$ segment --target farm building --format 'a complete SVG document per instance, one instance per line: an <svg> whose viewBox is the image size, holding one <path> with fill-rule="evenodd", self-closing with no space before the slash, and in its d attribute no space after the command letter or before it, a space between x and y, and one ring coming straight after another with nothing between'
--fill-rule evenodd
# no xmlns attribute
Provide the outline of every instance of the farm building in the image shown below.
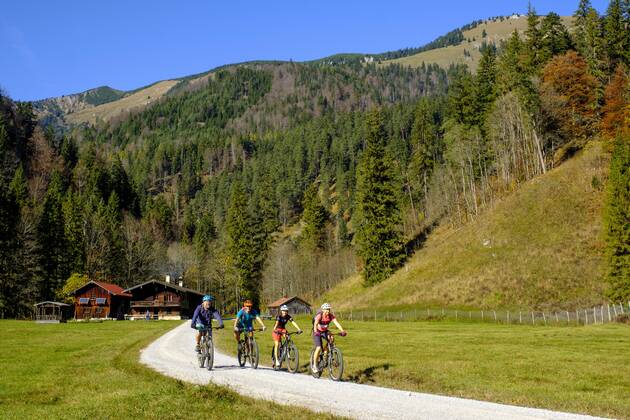
<svg viewBox="0 0 630 420"><path fill-rule="evenodd" d="M50 301L45 301L34 304L35 309L34 318L37 323L54 323L65 322L69 318L70 314L71 305L65 303Z"/></svg>
<svg viewBox="0 0 630 420"><path fill-rule="evenodd" d="M91 281L73 292L75 299L74 310L74 315L76 319L89 319L93 318L112 319L123 319L129 305L131 294L126 293L122 287L113 284L97 281Z"/></svg>
<svg viewBox="0 0 630 420"><path fill-rule="evenodd" d="M309 314L312 312L311 305L304 300L296 296L291 297L284 297L277 300L267 306L269 311L270 315L275 316L279 314L279 308L283 305L288 306L290 314L303 314L301 313Z"/></svg>
<svg viewBox="0 0 630 420"><path fill-rule="evenodd" d="M155 280L151 280L128 289L124 291L132 296L128 318L135 319L143 319L147 318L156 319L184 319L192 317L194 311L197 305L201 303L203 293L184 287L182 283L174 284L169 281L165 282Z"/></svg>

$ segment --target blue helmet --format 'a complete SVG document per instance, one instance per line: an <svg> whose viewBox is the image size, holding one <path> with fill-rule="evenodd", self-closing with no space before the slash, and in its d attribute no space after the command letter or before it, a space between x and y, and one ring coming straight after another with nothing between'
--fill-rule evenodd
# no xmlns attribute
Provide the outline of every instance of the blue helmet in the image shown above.
<svg viewBox="0 0 630 420"><path fill-rule="evenodd" d="M205 295L202 300L203 302L208 301L213 301L214 299L215 298L211 295Z"/></svg>

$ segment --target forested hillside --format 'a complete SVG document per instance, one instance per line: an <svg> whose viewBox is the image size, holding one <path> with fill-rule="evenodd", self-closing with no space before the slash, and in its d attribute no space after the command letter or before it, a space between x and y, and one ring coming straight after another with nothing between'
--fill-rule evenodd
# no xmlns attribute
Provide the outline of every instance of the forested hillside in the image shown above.
<svg viewBox="0 0 630 420"><path fill-rule="evenodd" d="M490 45L483 49L476 75L463 66L442 69L436 66L406 67L398 65L259 62L223 67L204 77L187 78L142 111L89 126L81 126L61 135L37 125L30 103L16 103L3 95L0 122L2 240L0 244L0 311L6 316L25 316L34 300L64 298L64 291L88 277L128 286L167 272L182 276L187 286L214 293L224 307L233 309L244 296L262 304L283 294L319 295L358 269L365 288L382 282L406 262L436 226L464 226L476 220L530 180L564 163L596 138L602 137L609 152L616 140L614 184L600 187L609 189L607 235L610 289L610 296L627 298L627 210L627 191L620 187L627 179L628 80L630 11L624 1L612 1L605 16L600 16L583 0L576 14L574 35L570 35L560 19L539 18L531 9L525 37L515 32L501 48Z"/></svg>

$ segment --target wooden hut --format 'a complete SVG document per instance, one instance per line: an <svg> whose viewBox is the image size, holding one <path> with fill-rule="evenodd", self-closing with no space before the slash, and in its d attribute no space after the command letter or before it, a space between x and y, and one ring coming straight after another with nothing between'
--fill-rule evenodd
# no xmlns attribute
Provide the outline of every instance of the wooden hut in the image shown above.
<svg viewBox="0 0 630 420"><path fill-rule="evenodd" d="M182 283L175 284L170 281L164 282L156 280L151 280L127 289L124 291L132 296L130 307L130 311L127 318L134 319L168 319L175 320L191 318L197 305L201 303L202 298L204 294L195 290L184 287Z"/></svg>
<svg viewBox="0 0 630 420"><path fill-rule="evenodd" d="M55 323L64 322L68 319L71 305L65 303L50 301L45 301L34 304L35 309L34 318L37 323Z"/></svg>
<svg viewBox="0 0 630 420"><path fill-rule="evenodd" d="M289 309L289 313L293 315L298 314L308 314L312 313L312 309L310 304L297 296L291 297L284 297L277 300L266 306L267 307L271 316L275 316L279 314L280 310L279 309L282 305L286 305Z"/></svg>
<svg viewBox="0 0 630 420"><path fill-rule="evenodd" d="M91 281L72 292L75 298L74 311L75 319L91 319L95 318L102 319L124 319L124 316L128 309L132 295L125 292L122 287L112 284L99 281Z"/></svg>

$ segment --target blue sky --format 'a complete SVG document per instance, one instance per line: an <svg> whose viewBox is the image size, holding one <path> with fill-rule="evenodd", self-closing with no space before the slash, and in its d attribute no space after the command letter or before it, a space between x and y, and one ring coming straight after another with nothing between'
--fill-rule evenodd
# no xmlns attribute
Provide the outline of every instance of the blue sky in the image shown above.
<svg viewBox="0 0 630 420"><path fill-rule="evenodd" d="M159 0L107 1L43 1L22 0L4 2L0 14L0 86L16 100L31 100L73 93L104 85L129 90L160 80L202 72L220 65L255 59L306 60L341 52L381 52L409 46L420 46L453 29L474 20L492 16L526 12L527 1L496 0L472 2L468 0L430 1L413 1L325 0L306 2L278 0L261 1L215 0L163 1ZM538 13L543 14L553 11L562 15L572 14L579 1L531 0ZM593 6L602 13L608 5L608 0L592 0Z"/></svg>

